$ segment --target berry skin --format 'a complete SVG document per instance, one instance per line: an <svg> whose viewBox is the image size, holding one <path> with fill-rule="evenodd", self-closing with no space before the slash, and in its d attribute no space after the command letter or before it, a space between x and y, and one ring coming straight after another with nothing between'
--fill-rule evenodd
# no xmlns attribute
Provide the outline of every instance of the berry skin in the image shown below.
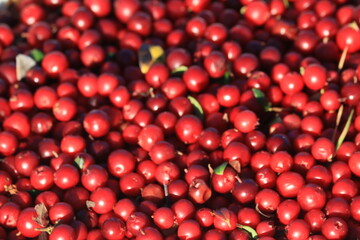
<svg viewBox="0 0 360 240"><path fill-rule="evenodd" d="M239 130L240 132L245 133L253 132L258 124L258 119L255 113L249 110L245 110L240 112L235 116L234 124L235 128Z"/></svg>

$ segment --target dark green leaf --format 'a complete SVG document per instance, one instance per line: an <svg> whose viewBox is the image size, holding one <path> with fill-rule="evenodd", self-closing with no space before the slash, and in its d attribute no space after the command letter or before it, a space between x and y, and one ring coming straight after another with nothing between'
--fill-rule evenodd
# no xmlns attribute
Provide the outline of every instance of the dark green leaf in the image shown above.
<svg viewBox="0 0 360 240"><path fill-rule="evenodd" d="M44 57L44 56L43 52L37 49L32 49L34 50L31 50L30 54L33 59L37 62L41 62Z"/></svg>
<svg viewBox="0 0 360 240"><path fill-rule="evenodd" d="M218 175L223 175L224 171L228 164L227 162L224 163L215 168L214 173Z"/></svg>
<svg viewBox="0 0 360 240"><path fill-rule="evenodd" d="M239 224L238 225L237 224L238 228L242 229L248 232L250 235L252 239L257 239L258 237L258 235L255 229L251 228L251 227Z"/></svg>
<svg viewBox="0 0 360 240"><path fill-rule="evenodd" d="M194 97L190 96L188 96L188 98L192 105L193 105L195 114L202 120L204 120L203 110L200 104Z"/></svg>
<svg viewBox="0 0 360 240"><path fill-rule="evenodd" d="M271 107L271 104L267 99L265 95L261 90L256 88L252 88L252 91L254 96L258 102L264 109L265 111L269 111Z"/></svg>
<svg viewBox="0 0 360 240"><path fill-rule="evenodd" d="M352 109L345 124L344 128L341 133L338 139L336 146L336 149L337 151L345 139L351 125L351 123L354 113L354 109Z"/></svg>

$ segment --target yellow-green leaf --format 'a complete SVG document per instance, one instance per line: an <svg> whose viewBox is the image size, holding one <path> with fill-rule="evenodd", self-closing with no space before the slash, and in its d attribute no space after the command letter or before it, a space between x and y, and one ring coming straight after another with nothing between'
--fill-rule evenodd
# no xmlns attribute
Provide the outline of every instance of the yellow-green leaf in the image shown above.
<svg viewBox="0 0 360 240"><path fill-rule="evenodd" d="M217 175L223 175L224 171L228 164L227 162L224 163L215 168L214 173Z"/></svg>
<svg viewBox="0 0 360 240"><path fill-rule="evenodd" d="M41 51L37 49L34 49L30 51L30 54L33 59L37 62L41 62L44 57L44 53Z"/></svg>
<svg viewBox="0 0 360 240"><path fill-rule="evenodd" d="M194 108L194 111L196 115L197 116L202 120L204 119L202 105L201 107L200 103L196 100L197 99L191 96L188 96L189 101L190 101Z"/></svg>
<svg viewBox="0 0 360 240"><path fill-rule="evenodd" d="M139 49L138 52L138 57L139 65L140 69L143 74L147 73L153 64L164 59L164 51L162 47L158 45L156 45L142 44Z"/></svg>
<svg viewBox="0 0 360 240"><path fill-rule="evenodd" d="M258 235L255 229L251 228L251 227L239 224L238 223L237 227L246 231L247 232L248 232L252 239L257 239L258 237Z"/></svg>
<svg viewBox="0 0 360 240"><path fill-rule="evenodd" d="M181 73L185 72L188 68L187 66L182 65L178 67L172 71L173 74L177 73Z"/></svg>
<svg viewBox="0 0 360 240"><path fill-rule="evenodd" d="M78 156L78 157L75 158L74 162L79 169L83 169L84 167L85 162L83 157Z"/></svg>
<svg viewBox="0 0 360 240"><path fill-rule="evenodd" d="M352 109L345 124L344 128L341 133L338 139L336 146L336 149L337 151L345 139L351 125L351 123L354 113L354 109Z"/></svg>

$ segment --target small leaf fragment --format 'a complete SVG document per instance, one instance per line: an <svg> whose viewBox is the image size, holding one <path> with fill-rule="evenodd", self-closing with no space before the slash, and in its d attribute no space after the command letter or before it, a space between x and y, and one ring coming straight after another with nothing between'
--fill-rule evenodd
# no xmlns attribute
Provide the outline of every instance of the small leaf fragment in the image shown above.
<svg viewBox="0 0 360 240"><path fill-rule="evenodd" d="M25 77L28 70L29 70L35 66L36 66L36 61L31 57L24 54L18 54L16 57L16 76L18 81L19 81Z"/></svg>
<svg viewBox="0 0 360 240"><path fill-rule="evenodd" d="M228 162L225 162L223 163L214 169L214 173L217 175L223 175L224 171L228 164Z"/></svg>
<svg viewBox="0 0 360 240"><path fill-rule="evenodd" d="M255 98L258 102L264 109L266 111L270 111L271 109L271 104L267 99L265 95L261 90L256 88L252 88L252 91Z"/></svg>
<svg viewBox="0 0 360 240"><path fill-rule="evenodd" d="M139 66L142 73L145 74L147 73L153 64L163 59L164 57L164 53L165 53L162 47L158 45L156 45L142 44L139 49L138 52L138 56Z"/></svg>
<svg viewBox="0 0 360 240"><path fill-rule="evenodd" d="M285 8L289 8L289 1L287 0L283 0L283 1Z"/></svg>
<svg viewBox="0 0 360 240"><path fill-rule="evenodd" d="M86 200L86 205L89 210L91 210L89 209L95 207L95 202L88 200Z"/></svg>
<svg viewBox="0 0 360 240"><path fill-rule="evenodd" d="M30 54L33 59L37 62L41 62L44 57L44 56L43 52L37 49L34 49L30 51Z"/></svg>
<svg viewBox="0 0 360 240"><path fill-rule="evenodd" d="M74 161L74 162L76 165L80 170L84 168L84 166L85 162L83 157L79 156L77 156Z"/></svg>
<svg viewBox="0 0 360 240"><path fill-rule="evenodd" d="M172 71L173 74L177 73L181 73L185 72L188 68L187 66L182 65L178 67Z"/></svg>
<svg viewBox="0 0 360 240"><path fill-rule="evenodd" d="M202 107L198 101L196 100L197 99L191 96L188 96L189 101L190 101L194 108L194 111L197 117L198 116L202 121L204 118L204 113Z"/></svg>
<svg viewBox="0 0 360 240"><path fill-rule="evenodd" d="M216 210L214 213L215 216L219 218L227 224L229 228L231 226L230 219L230 210L229 210L226 208L223 208Z"/></svg>
<svg viewBox="0 0 360 240"><path fill-rule="evenodd" d="M221 81L225 84L229 84L231 80L231 71L226 71L222 77L223 81Z"/></svg>
<svg viewBox="0 0 360 240"><path fill-rule="evenodd" d="M354 109L352 109L345 124L344 128L341 133L338 139L336 146L336 149L337 151L345 139L351 125L351 123L354 113Z"/></svg>
<svg viewBox="0 0 360 240"><path fill-rule="evenodd" d="M305 73L305 68L302 66L301 66L299 72L301 76L302 74L302 77Z"/></svg>
<svg viewBox="0 0 360 240"><path fill-rule="evenodd" d="M259 89L255 88L252 88L252 91L256 99L263 98L265 98L265 94Z"/></svg>
<svg viewBox="0 0 360 240"><path fill-rule="evenodd" d="M35 205L34 209L35 209L37 216L38 217L34 218L34 221L43 227L45 227L49 224L49 220L48 211L44 203L40 203L40 204Z"/></svg>
<svg viewBox="0 0 360 240"><path fill-rule="evenodd" d="M249 226L247 226L239 224L238 223L237 227L244 230L249 233L252 239L257 239L258 235L255 229L254 229Z"/></svg>
<svg viewBox="0 0 360 240"><path fill-rule="evenodd" d="M335 126L334 131L332 138L332 142L336 143L335 142L335 139L338 128L342 117L344 106L345 105L341 105L339 108L337 113Z"/></svg>
<svg viewBox="0 0 360 240"><path fill-rule="evenodd" d="M348 51L348 46L345 46L345 47L342 52L338 65L338 70L342 70L345 64L346 59Z"/></svg>
<svg viewBox="0 0 360 240"><path fill-rule="evenodd" d="M243 15L245 14L247 8L248 7L244 6L240 9L240 14Z"/></svg>
<svg viewBox="0 0 360 240"><path fill-rule="evenodd" d="M239 160L231 160L233 161L229 161L229 165L238 173L242 172L241 171L241 164Z"/></svg>

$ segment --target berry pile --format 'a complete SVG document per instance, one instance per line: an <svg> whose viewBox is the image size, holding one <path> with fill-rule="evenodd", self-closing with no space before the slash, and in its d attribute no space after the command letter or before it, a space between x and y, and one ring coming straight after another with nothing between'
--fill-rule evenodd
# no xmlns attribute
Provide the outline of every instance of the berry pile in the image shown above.
<svg viewBox="0 0 360 240"><path fill-rule="evenodd" d="M315 240L360 239L360 2L356 0L171 0L9 0L0 6L0 239L99 240L227 240Z"/></svg>

